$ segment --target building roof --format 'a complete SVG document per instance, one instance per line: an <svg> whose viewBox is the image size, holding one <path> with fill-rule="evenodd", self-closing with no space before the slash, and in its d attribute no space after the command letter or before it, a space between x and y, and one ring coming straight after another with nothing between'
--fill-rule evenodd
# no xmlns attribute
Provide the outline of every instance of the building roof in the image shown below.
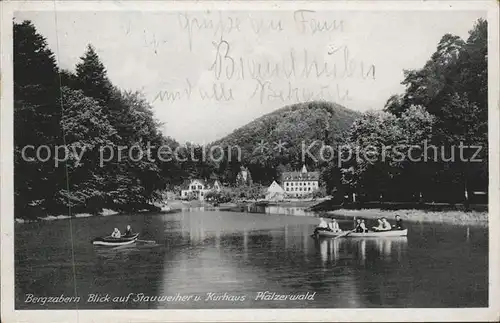
<svg viewBox="0 0 500 323"><path fill-rule="evenodd" d="M305 173L301 172L284 172L282 175L282 181L293 181L291 180L298 181L318 181L320 176L319 172L309 172Z"/></svg>
<svg viewBox="0 0 500 323"><path fill-rule="evenodd" d="M273 183L268 187L267 192L270 193L283 193L285 192L283 188L275 181L273 181Z"/></svg>
<svg viewBox="0 0 500 323"><path fill-rule="evenodd" d="M186 180L182 183L181 188L185 190L189 189L189 187L192 183L196 181L200 183L205 186L206 186L206 181L205 181L201 179L192 179L190 180Z"/></svg>
<svg viewBox="0 0 500 323"><path fill-rule="evenodd" d="M219 186L222 187L222 185L220 181L219 180L215 180L207 182L207 181L200 179L190 179L192 180L188 180L184 181L182 185L181 184L181 189L186 190L188 190L191 184L196 181L200 183L204 186L205 189L209 189L214 187L217 182Z"/></svg>

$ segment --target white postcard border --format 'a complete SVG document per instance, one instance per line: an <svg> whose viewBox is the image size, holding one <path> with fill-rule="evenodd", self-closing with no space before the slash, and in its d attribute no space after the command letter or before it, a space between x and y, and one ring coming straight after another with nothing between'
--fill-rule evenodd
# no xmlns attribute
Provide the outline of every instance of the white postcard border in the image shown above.
<svg viewBox="0 0 500 323"><path fill-rule="evenodd" d="M497 1L444 1L438 2L424 1L337 1L333 2L317 1L206 1L202 2L180 1L175 2L159 1L54 1L41 2L27 1L2 2L1 23L1 107L0 111L2 140L0 145L1 167L0 180L1 222L1 317L3 322L83 322L158 322L203 321L207 322L226 321L288 321L292 322L305 321L463 321L496 321L500 319L499 305L493 303L500 298L500 238L498 234L500 227L500 162L499 153L500 133L499 129L500 119L499 81L500 77L499 50L499 5ZM182 10L292 10L297 9L384 11L436 10L478 10L488 11L488 36L489 144L489 308L451 309L265 309L211 310L19 310L14 310L14 247L13 188L13 103L12 28L12 19L14 11L118 11L137 10L141 11Z"/></svg>

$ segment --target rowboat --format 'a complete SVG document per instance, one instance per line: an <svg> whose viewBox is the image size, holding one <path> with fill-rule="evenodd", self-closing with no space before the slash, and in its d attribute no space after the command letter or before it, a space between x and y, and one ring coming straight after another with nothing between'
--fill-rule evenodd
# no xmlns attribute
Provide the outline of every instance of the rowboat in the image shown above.
<svg viewBox="0 0 500 323"><path fill-rule="evenodd" d="M317 234L318 236L329 237L335 237L340 236L348 238L361 237L396 237L407 236L407 229L402 230L398 230L380 231L370 231L365 233L361 233L353 232L348 233L345 231L336 232L328 231L318 231Z"/></svg>
<svg viewBox="0 0 500 323"><path fill-rule="evenodd" d="M91 242L95 245L108 246L118 246L132 244L136 242L139 235L139 233L136 233L131 236L125 237L115 238L110 236L104 237L100 237L96 238Z"/></svg>

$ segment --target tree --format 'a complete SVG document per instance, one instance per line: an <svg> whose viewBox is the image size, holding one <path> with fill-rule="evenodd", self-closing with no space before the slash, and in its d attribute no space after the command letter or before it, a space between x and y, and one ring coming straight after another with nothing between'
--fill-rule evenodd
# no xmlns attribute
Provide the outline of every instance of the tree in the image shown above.
<svg viewBox="0 0 500 323"><path fill-rule="evenodd" d="M399 199L419 201L420 197L425 195L428 187L433 185L432 179L436 169L435 160L436 159L435 152L426 147L432 146L432 139L434 135L435 122L436 118L432 115L422 106L412 106L402 114L399 120L402 137L399 144L403 151L406 157L400 165L401 169L401 176L397 179L393 196L399 195Z"/></svg>
<svg viewBox="0 0 500 323"><path fill-rule="evenodd" d="M451 98L448 104L443 107L443 115L439 122L439 137L443 147L448 151L450 155L454 153L453 160L447 162L447 168L453 172L457 182L463 187L464 197L466 201L471 194L472 189L469 183L478 173L483 175L480 169L486 170L488 145L487 132L488 127L487 120L483 115L487 112L485 108L480 108L478 104L470 101L465 93L461 96L455 93ZM482 161L478 163L471 162L472 157ZM480 153L476 155L477 148L473 147L480 147ZM487 181L483 180L485 184L487 185ZM474 181L478 182L476 178Z"/></svg>
<svg viewBox="0 0 500 323"><path fill-rule="evenodd" d="M459 67L460 75L457 86L458 90L455 92L462 93L466 93L469 100L477 104L480 110L483 111L481 115L482 119L487 119L488 79L488 48L487 25L487 20L479 19L476 23L471 31L463 49L460 54L459 61Z"/></svg>
<svg viewBox="0 0 500 323"><path fill-rule="evenodd" d="M449 34L445 34L441 39L435 51L421 70L404 70L405 78L401 84L406 85L406 90L398 109L394 102L391 109L397 116L413 105L420 105L425 107L432 114L439 116L439 112L442 105L446 100L450 93L455 92L455 85L458 80L459 71L458 66L459 57L464 45L464 41L457 36Z"/></svg>
<svg viewBox="0 0 500 323"><path fill-rule="evenodd" d="M312 194L311 194L313 198L323 198L327 196L328 195L325 188L323 187L321 187L312 192Z"/></svg>
<svg viewBox="0 0 500 323"><path fill-rule="evenodd" d="M116 136L116 132L107 119L97 101L84 95L82 91L75 91L63 86L61 90L61 105L63 109L62 127L65 139L66 153L69 159L66 163L67 181L63 178L60 180L59 191L54 197L54 209L62 206L66 208L70 206L77 209L86 210L90 208L94 211L99 211L105 206L106 196L106 182L114 179L108 178L108 166L100 163L100 150L104 147L115 148L113 140ZM78 156L83 157L80 161Z"/></svg>
<svg viewBox="0 0 500 323"><path fill-rule="evenodd" d="M114 143L128 148L121 155L120 160L114 159L112 165L112 173L119 175L120 181L111 181L107 189L113 193L112 201L117 204L127 204L133 208L141 208L150 201L155 201L161 198L155 193L164 188L167 182L162 175L162 171L167 171L173 163L162 164L158 151L165 141L161 133L158 129L161 124L154 119L152 108L141 93L115 90L106 111L111 124L117 131L117 139Z"/></svg>
<svg viewBox="0 0 500 323"><path fill-rule="evenodd" d="M432 175L428 171L429 164L424 159L426 154L422 149L432 137L433 133L434 118L422 106L413 106L401 114L399 118L387 112L369 111L354 122L350 135L350 140L342 156L345 162L340 173L344 187L340 189L340 194L355 192L369 199L399 199L407 199L420 193L428 182L425 175ZM330 172L335 168L331 167Z"/></svg>
<svg viewBox="0 0 500 323"><path fill-rule="evenodd" d="M34 152L25 149L33 147L33 151L43 145L54 151L54 147L63 142L60 125L61 117L61 108L57 101L59 96L59 83L58 70L54 55L47 45L46 39L37 33L36 29L29 20L19 24L15 23L13 37L14 43L13 56L14 74L14 198L16 216L26 217L28 212L26 208L30 205L36 205L43 209L56 189L54 184L64 177L63 168L56 168L52 159L44 162L38 159L28 160L34 156ZM23 157L22 152L29 153Z"/></svg>
<svg viewBox="0 0 500 323"><path fill-rule="evenodd" d="M110 99L112 90L112 85L107 76L107 72L103 64L97 54L93 46L89 44L84 55L81 58L81 62L76 65L76 75L79 88L83 91L85 95L95 99L105 108Z"/></svg>

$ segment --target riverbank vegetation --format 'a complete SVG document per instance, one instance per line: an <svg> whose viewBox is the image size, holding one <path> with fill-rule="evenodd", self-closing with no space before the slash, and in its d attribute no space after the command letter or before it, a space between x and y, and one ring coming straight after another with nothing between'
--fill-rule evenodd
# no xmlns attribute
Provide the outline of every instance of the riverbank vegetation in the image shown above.
<svg viewBox="0 0 500 323"><path fill-rule="evenodd" d="M487 35L487 22L479 19L466 40L449 34L443 36L431 57L422 68L404 71L405 78L402 83L406 88L405 93L392 96L387 102L384 111L369 111L356 120L351 128L346 148L340 152L341 157L354 152L371 158L351 158L339 169L334 165L330 165L330 174L341 174L341 185L329 184L341 189L339 196L356 193L358 201L404 201L462 203L487 203L488 172Z"/></svg>
<svg viewBox="0 0 500 323"><path fill-rule="evenodd" d="M101 214L103 209L127 212L154 208L154 203L163 199L161 191L177 190L185 179L196 178L209 180L218 179L227 186L233 185L243 164L249 169L255 185L244 188L233 187L211 195L222 203L239 199L258 200L265 194L265 187L275 180L279 182L282 172L298 170L304 162L309 169L321 171L321 190L315 197L331 195L340 203L371 201L398 202L487 203L487 195L480 202L476 192L488 192L487 89L487 22L479 19L465 40L453 35L444 35L430 58L421 69L404 71L405 92L389 98L384 109L361 114L331 102L304 102L285 107L259 118L212 144L228 148L220 162L203 159L204 154L211 148L188 143L180 144L161 131L162 125L154 116L152 107L141 93L118 88L110 79L96 49L90 44L73 70L62 70L44 38L31 22L14 23L14 185L15 217L34 219L51 215ZM178 151L180 158L163 161L158 158L137 158L140 151L157 157L160 145ZM333 157L328 160L318 157L323 146L333 147ZM118 159L119 146L130 148ZM271 146L278 142L286 143L283 150ZM310 148L303 159L303 144ZM255 145L260 142L268 143L259 150ZM235 145L241 149L240 160L236 154ZM412 157L415 161L400 158L401 154ZM399 146L399 152L383 148ZM432 147L438 147L438 157Z"/></svg>
<svg viewBox="0 0 500 323"><path fill-rule="evenodd" d="M151 146L169 145L173 149L180 145L172 139L163 135L159 129L161 125L154 117L151 106L139 92L125 91L116 87L108 78L106 69L95 50L90 44L73 71L62 70L57 66L55 57L44 39L29 21L14 25L14 162L15 218L36 218L52 215L85 213L98 214L105 208L121 211L133 211L151 207L151 201L159 198L158 193L169 183L183 177L187 172L175 163L136 157L139 151L157 153ZM120 146L130 147L119 159L116 155ZM135 154L127 154L132 146L137 147ZM187 158L186 168L192 165L191 159ZM180 151L182 155L187 155L186 151Z"/></svg>

